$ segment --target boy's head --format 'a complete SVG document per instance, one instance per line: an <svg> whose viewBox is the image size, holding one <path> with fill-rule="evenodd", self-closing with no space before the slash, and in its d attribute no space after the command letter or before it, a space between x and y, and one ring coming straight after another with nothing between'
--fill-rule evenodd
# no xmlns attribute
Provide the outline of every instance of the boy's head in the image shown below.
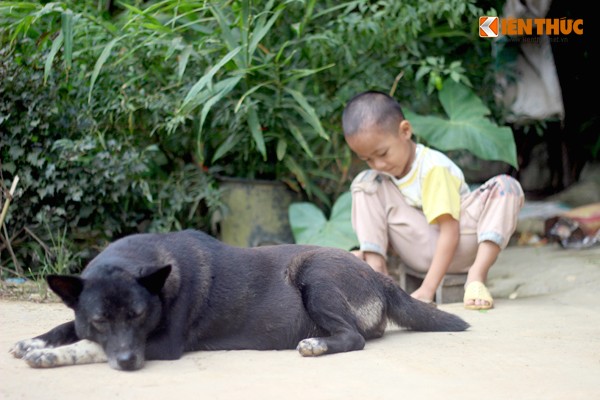
<svg viewBox="0 0 600 400"><path fill-rule="evenodd" d="M357 95L350 100L346 106L343 113L342 122L345 139L350 148L373 169L389 174L397 178L402 178L409 171L415 155L415 143L411 140L412 134L412 128L409 121L405 120L401 107L395 99L384 93L376 91L367 91Z"/></svg>

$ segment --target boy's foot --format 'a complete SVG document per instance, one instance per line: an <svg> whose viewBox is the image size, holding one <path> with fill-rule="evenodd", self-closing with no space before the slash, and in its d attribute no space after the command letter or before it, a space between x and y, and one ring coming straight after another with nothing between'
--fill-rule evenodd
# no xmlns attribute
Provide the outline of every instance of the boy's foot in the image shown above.
<svg viewBox="0 0 600 400"><path fill-rule="evenodd" d="M487 288L482 282L477 281L473 281L465 284L465 292L463 300L464 306L466 309L477 310L485 310L493 308L493 299L490 293Z"/></svg>

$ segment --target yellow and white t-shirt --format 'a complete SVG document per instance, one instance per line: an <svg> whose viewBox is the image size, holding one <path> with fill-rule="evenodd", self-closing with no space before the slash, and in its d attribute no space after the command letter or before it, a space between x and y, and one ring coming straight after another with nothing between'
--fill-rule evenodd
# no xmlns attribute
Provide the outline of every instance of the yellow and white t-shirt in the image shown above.
<svg viewBox="0 0 600 400"><path fill-rule="evenodd" d="M470 191L463 174L459 167L444 154L421 144L417 144L415 159L408 174L400 179L392 178L394 182L401 192L409 205L422 209L428 222L433 224L440 215L447 214L458 220L460 215L460 205L461 197Z"/></svg>

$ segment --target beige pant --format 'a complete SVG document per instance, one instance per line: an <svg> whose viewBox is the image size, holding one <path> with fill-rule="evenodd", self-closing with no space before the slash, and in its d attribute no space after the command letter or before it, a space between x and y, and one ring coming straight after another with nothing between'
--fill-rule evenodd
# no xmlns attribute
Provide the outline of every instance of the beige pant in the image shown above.
<svg viewBox="0 0 600 400"><path fill-rule="evenodd" d="M387 258L387 250L391 247L408 266L418 271L426 272L430 266L434 253L440 228L435 224L428 224L422 210L407 205L399 190L389 178L372 174L366 178L352 183L352 223L360 244L360 250L378 253ZM460 237L458 247L448 272L455 273L467 272L475 258L479 242L492 241L504 249L516 228L518 216L524 200L523 190L517 180L507 175L498 175L461 198Z"/></svg>

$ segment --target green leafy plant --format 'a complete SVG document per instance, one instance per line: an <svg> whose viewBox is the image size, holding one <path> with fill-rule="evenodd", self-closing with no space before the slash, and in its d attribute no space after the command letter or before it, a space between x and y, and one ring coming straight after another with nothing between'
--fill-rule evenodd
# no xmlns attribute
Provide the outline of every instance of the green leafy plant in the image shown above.
<svg viewBox="0 0 600 400"><path fill-rule="evenodd" d="M9 185L17 174L21 179L2 234L3 243L12 242L14 254L3 250L1 263L14 269L21 276L19 265L27 265L33 273L47 270L43 257L36 257L27 242L32 238L26 232L31 231L45 243L52 239L49 233L66 227L77 254L84 258L93 253L93 249L106 240L147 229L161 230L192 226L208 230L211 214L220 207L218 190L214 189L215 179L190 161L185 151L187 141L185 135L166 137L151 134L164 109L169 107L165 97L154 94L144 95L144 89L122 84L131 69L127 66L119 73L103 76L97 81L91 104L87 104L86 68L81 61L90 60L81 53L75 60L68 80L55 68L45 77L44 63L48 53L32 51L33 41L25 37L13 47L6 45L0 48L0 57L7 62L0 63L0 173L4 185ZM120 99L112 94L113 86L119 87Z"/></svg>
<svg viewBox="0 0 600 400"><path fill-rule="evenodd" d="M302 36L300 27L290 29L282 14L289 12L298 17L298 7L292 2L279 2L271 1L255 3L246 0L233 3L233 8L225 3L214 2L209 6L210 16L217 23L213 30L220 40L213 45L214 63L188 91L172 121L181 122L189 119L197 121L196 158L201 164L211 166L221 165L223 175L255 179L276 179L283 180L298 191L303 188L309 196L315 194L325 197L312 182L308 167L312 163L313 170L317 170L314 150L318 143L331 140L310 100L305 94L305 80L330 66L330 64L308 69L305 58L296 55L310 40L320 40L309 36Z"/></svg>
<svg viewBox="0 0 600 400"><path fill-rule="evenodd" d="M413 126L417 137L424 140L427 144L442 151L465 149L482 159L503 161L517 168L516 147L511 128L499 126L489 118L490 110L474 92L464 85L449 79L444 82L439 94L439 100L448 117L430 116L422 116L405 109L406 116Z"/></svg>
<svg viewBox="0 0 600 400"><path fill-rule="evenodd" d="M314 203L308 202L302 202L292 203L289 208L289 217L291 229L296 243L301 244L308 244L333 247L349 250L358 245L358 241L352 227L351 220L351 192L344 192L336 201L333 205L329 219L328 220L322 210L317 207Z"/></svg>

